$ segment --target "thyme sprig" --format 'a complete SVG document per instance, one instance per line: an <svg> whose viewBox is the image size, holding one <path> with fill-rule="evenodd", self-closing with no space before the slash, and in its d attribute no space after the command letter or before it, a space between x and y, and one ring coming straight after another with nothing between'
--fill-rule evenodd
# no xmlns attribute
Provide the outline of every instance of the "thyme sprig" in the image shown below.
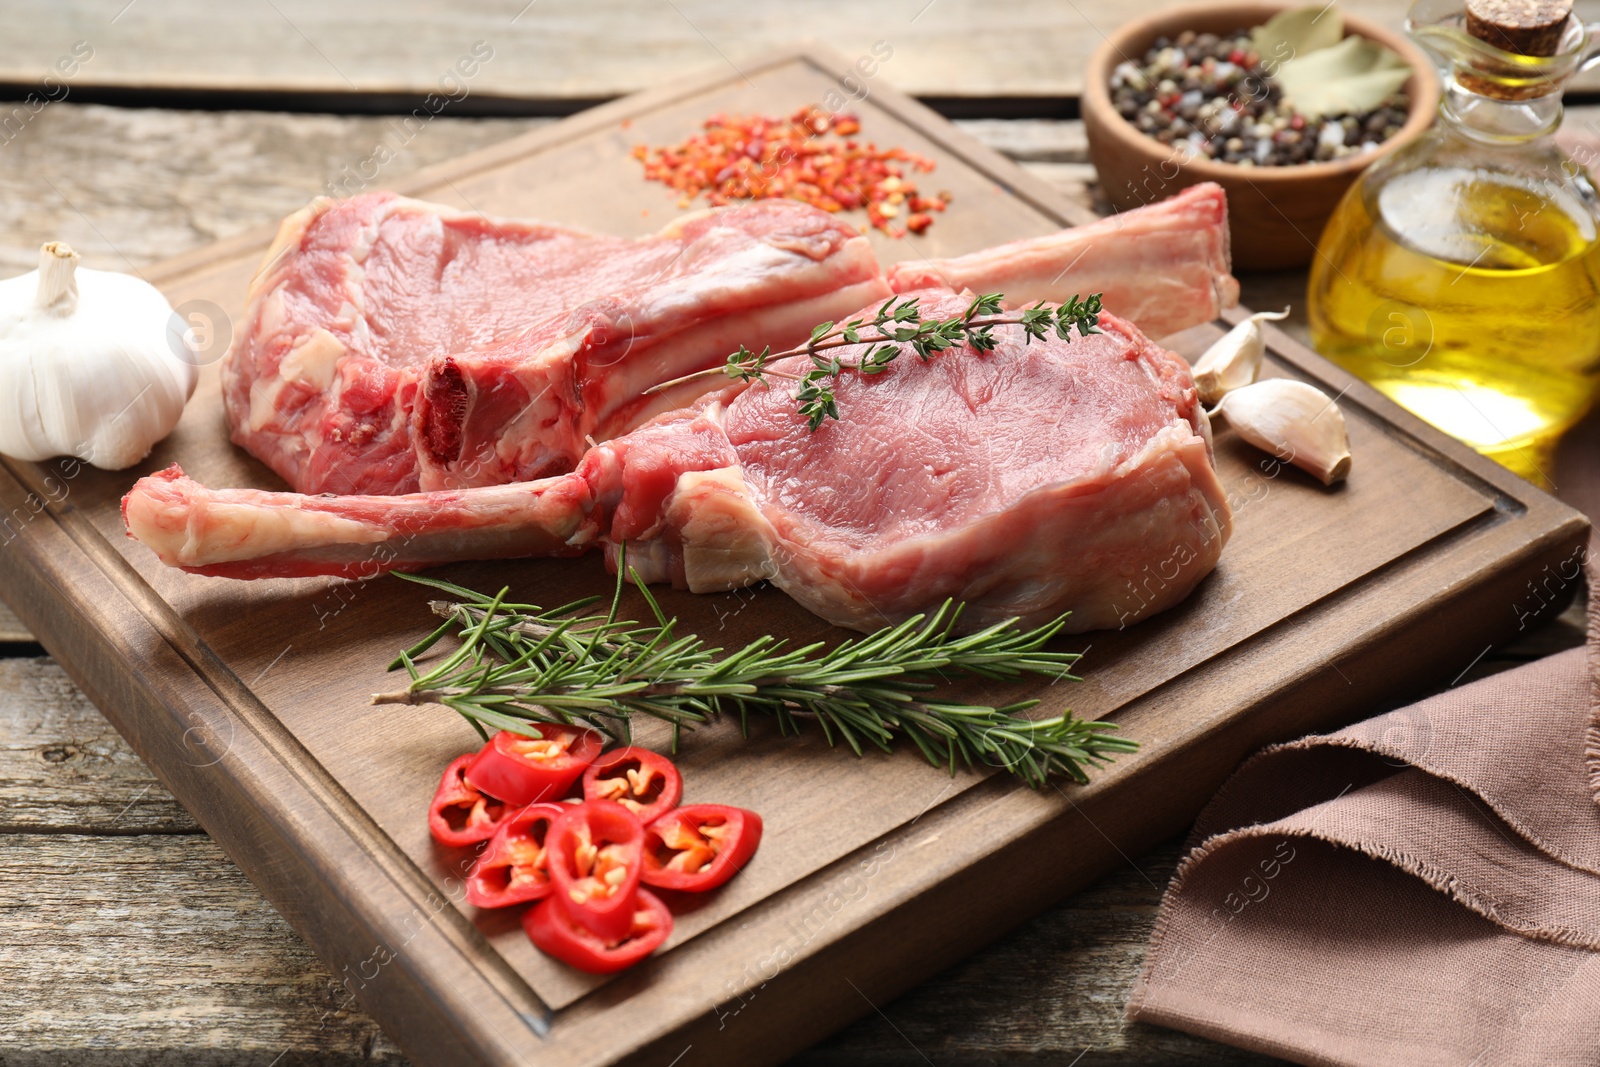
<svg viewBox="0 0 1600 1067"><path fill-rule="evenodd" d="M976 296L962 315L940 320L923 318L917 297L885 300L871 320L855 319L839 325L831 321L816 325L804 346L774 353L769 345L757 353L742 345L723 365L669 381L646 391L654 394L689 381L721 374L736 381L768 383L774 377L800 382L796 395L799 413L807 417L813 432L828 418L839 418L833 384L844 370L870 375L883 372L908 345L924 361L949 348L964 344L984 352L995 349L994 329L998 326L1021 325L1025 344L1048 338L1051 333L1069 342L1075 329L1080 336L1099 332L1100 293L1050 306L1042 300L1030 307L1007 313L1002 309L1003 293ZM773 369L773 363L799 354L810 358L811 367L801 374ZM854 360L821 355L830 349L867 343L868 349Z"/></svg>
<svg viewBox="0 0 1600 1067"><path fill-rule="evenodd" d="M1021 714L1039 702L1030 699L998 707L948 699L939 692L944 683L961 676L1003 681L1029 674L1076 681L1068 671L1080 656L1043 647L1061 631L1065 618L1028 630L1009 620L963 636L954 630L961 609L948 602L939 609L828 649L822 642L795 647L768 635L732 651L707 646L698 636L683 634L641 585L655 621L642 623L620 618L621 574L615 594L603 614L585 611L601 599L592 597L552 609L506 601L506 589L492 597L431 577L399 575L456 597L430 606L446 620L427 637L399 655L389 669L404 669L412 681L403 691L374 695L373 704L441 704L461 714L486 738L490 729L532 735L538 722L591 727L627 744L632 719L641 714L672 724L674 750L683 731L735 712L747 734L751 714L772 715L783 733L798 733L804 720L817 723L830 745L845 744L859 756L868 745L887 750L906 737L930 762L951 768L981 762L1006 769L1037 788L1057 774L1086 783L1086 771L1136 749L1137 742L1114 735L1115 725L1063 715L1031 720ZM424 670L417 660L453 629L458 633L455 649Z"/></svg>

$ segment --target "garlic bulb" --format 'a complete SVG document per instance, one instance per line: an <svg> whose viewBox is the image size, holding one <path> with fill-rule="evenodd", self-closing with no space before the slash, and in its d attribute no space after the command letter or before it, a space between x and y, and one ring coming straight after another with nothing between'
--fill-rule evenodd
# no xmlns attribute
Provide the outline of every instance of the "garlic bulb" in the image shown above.
<svg viewBox="0 0 1600 1067"><path fill-rule="evenodd" d="M0 282L0 454L34 462L69 454L103 469L120 470L139 462L176 424L199 378L190 339L162 293L141 279L119 273L76 268L79 256L62 242L43 245L39 270Z"/></svg>
<svg viewBox="0 0 1600 1067"><path fill-rule="evenodd" d="M1244 440L1315 475L1327 486L1346 478L1352 463L1344 419L1335 402L1315 387L1300 381L1272 378L1229 391L1212 413L1222 415Z"/></svg>
<svg viewBox="0 0 1600 1067"><path fill-rule="evenodd" d="M1204 404L1215 404L1230 390L1251 384L1256 380L1265 350L1265 338L1259 323L1266 320L1278 321L1288 317L1289 309L1280 312L1261 312L1253 314L1233 327L1225 336L1210 346L1192 368L1199 397Z"/></svg>

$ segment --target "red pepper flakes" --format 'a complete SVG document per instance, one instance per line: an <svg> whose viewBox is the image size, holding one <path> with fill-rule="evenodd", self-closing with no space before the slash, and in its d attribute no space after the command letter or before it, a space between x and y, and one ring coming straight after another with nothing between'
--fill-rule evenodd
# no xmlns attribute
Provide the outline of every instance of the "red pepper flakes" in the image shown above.
<svg viewBox="0 0 1600 1067"><path fill-rule="evenodd" d="M925 232L932 222L929 212L944 212L950 195L923 196L906 172L931 172L934 161L898 146L884 149L851 139L862 128L856 115L831 113L812 105L800 109L787 118L713 115L703 123L704 132L670 147L635 146L632 155L644 164L646 179L659 181L680 192L679 207L687 207L702 194L715 207L737 200L790 197L830 212L865 208L870 225L893 237ZM891 223L908 211L905 230Z"/></svg>

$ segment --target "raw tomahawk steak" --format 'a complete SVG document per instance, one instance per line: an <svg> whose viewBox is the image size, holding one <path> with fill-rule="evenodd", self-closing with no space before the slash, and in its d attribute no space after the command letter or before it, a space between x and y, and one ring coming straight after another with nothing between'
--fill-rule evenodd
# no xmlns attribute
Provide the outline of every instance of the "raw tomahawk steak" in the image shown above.
<svg viewBox="0 0 1600 1067"><path fill-rule="evenodd" d="M301 492L389 493L516 481L570 471L592 438L608 438L691 397L643 397L644 389L690 372L757 337L787 346L803 340L812 325L890 295L870 246L854 227L796 201L773 200L681 217L656 236L633 241L534 222L503 221L376 192L343 201L319 200L285 220L251 287L243 330L223 365L224 398L233 438Z"/></svg>
<svg viewBox="0 0 1600 1067"><path fill-rule="evenodd" d="M301 492L384 494L521 481L570 471L592 439L604 441L691 400L703 383L644 399L650 386L717 364L740 344L781 350L803 341L810 328L900 290L927 287L1006 293L1013 303L1101 291L1107 307L1156 336L1211 319L1237 299L1238 285L1229 274L1225 197L1211 184L1096 224L967 256L895 268L885 278L866 239L835 217L797 202L772 200L685 216L655 236L632 241L533 222L501 221L379 192L340 202L320 200L286 220L251 286L244 325L223 366L224 401L233 438Z"/></svg>
<svg viewBox="0 0 1600 1067"><path fill-rule="evenodd" d="M966 602L969 627L1017 615L1034 623L1070 610L1072 630L1123 626L1180 601L1214 566L1230 531L1229 509L1212 465L1208 425L1185 362L1109 313L1099 334L1024 344L1018 327L1001 327L992 353L957 347L924 362L908 352L874 377L845 372L836 387L839 418L812 432L795 407L792 382L733 387L590 450L572 474L527 483L395 496L322 497L201 487L175 467L139 482L123 501L128 530L169 564L198 573L242 578L325 574L359 576L453 560L570 553L628 543L628 562L648 581L668 580L698 592L726 590L767 579L835 625L870 630L954 598ZM958 315L971 295L943 291L917 293L928 316ZM1155 590L1141 580L1153 564L1175 575ZM776 369L804 367L797 356Z"/></svg>

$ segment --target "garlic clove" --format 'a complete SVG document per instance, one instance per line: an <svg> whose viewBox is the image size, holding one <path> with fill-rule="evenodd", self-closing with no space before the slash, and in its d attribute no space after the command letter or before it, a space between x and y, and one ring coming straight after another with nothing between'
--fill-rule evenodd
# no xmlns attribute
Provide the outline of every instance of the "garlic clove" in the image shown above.
<svg viewBox="0 0 1600 1067"><path fill-rule="evenodd" d="M1193 372L1198 394L1203 403L1216 404L1228 391L1254 383L1258 375L1265 349L1265 338L1260 323L1267 320L1278 321L1288 317L1289 309L1285 308L1282 312L1258 312L1237 324L1222 338L1209 347L1194 365Z"/></svg>
<svg viewBox="0 0 1600 1067"><path fill-rule="evenodd" d="M1243 439L1283 460L1305 469L1328 486L1345 479L1352 463L1344 419L1335 401L1308 383L1288 379L1272 378L1229 391L1212 412L1223 416Z"/></svg>

